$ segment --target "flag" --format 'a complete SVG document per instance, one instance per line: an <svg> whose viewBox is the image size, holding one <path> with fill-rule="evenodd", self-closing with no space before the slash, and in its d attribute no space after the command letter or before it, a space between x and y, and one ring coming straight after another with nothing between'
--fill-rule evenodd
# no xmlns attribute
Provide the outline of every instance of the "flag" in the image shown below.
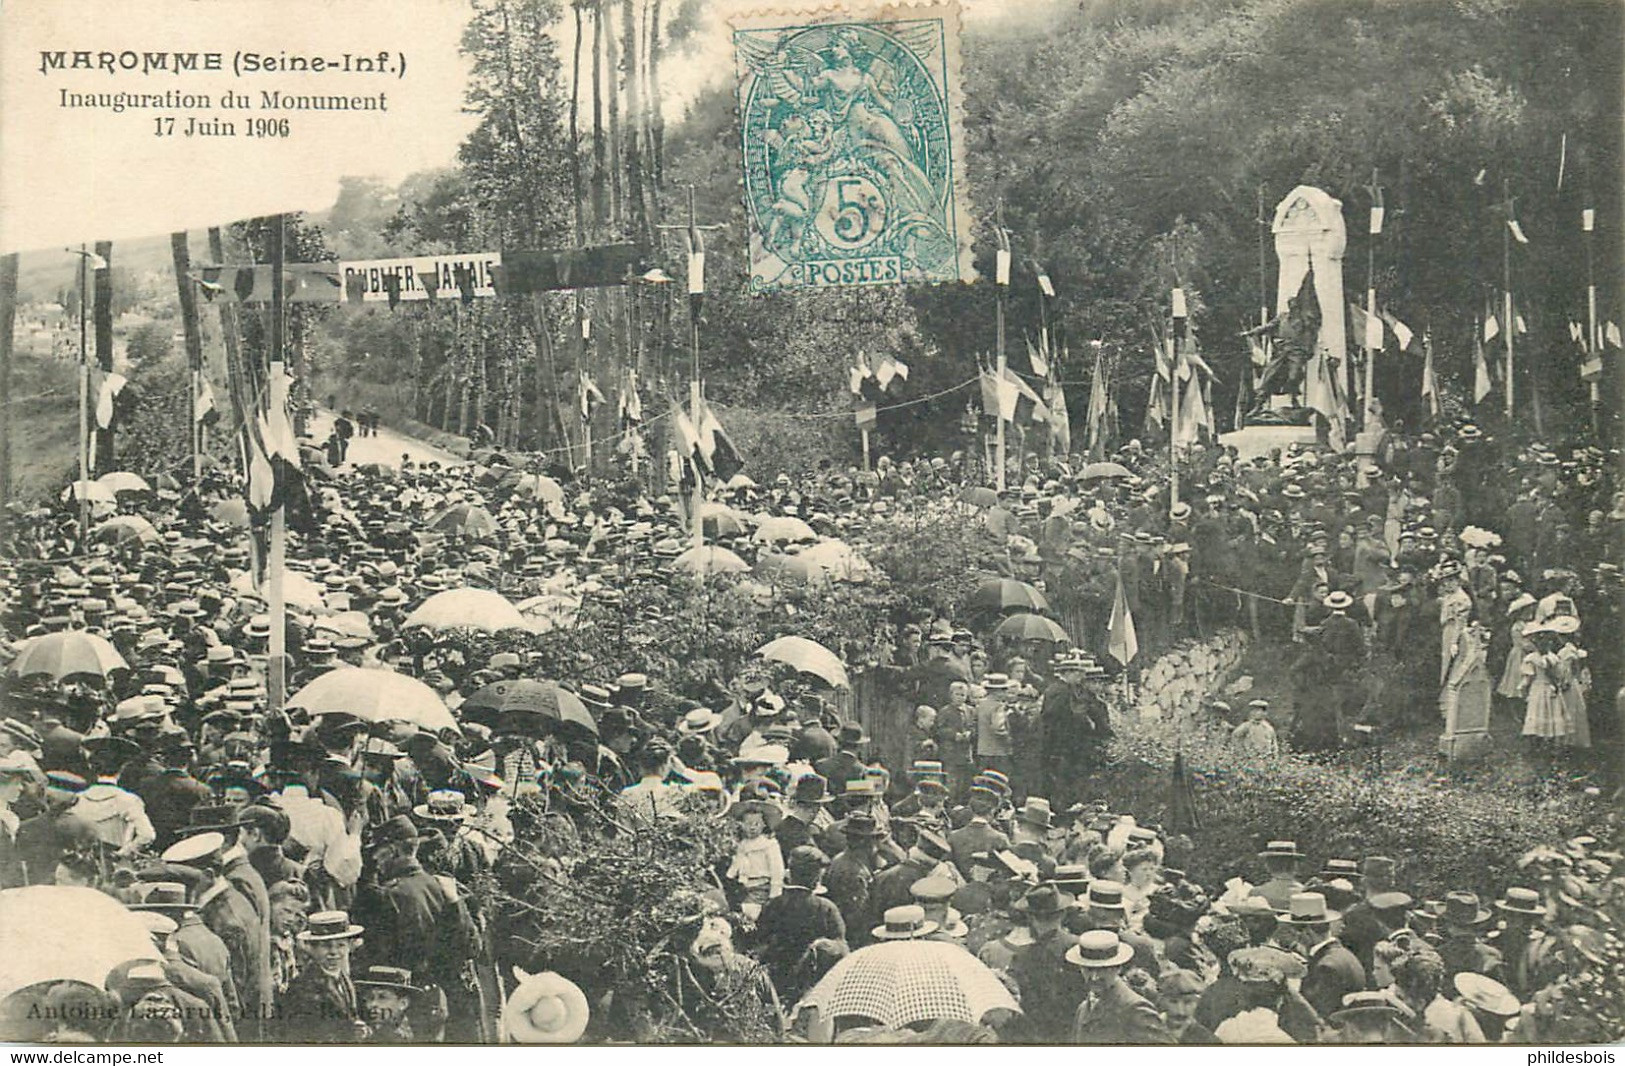
<svg viewBox="0 0 1625 1066"><path fill-rule="evenodd" d="M1187 379L1175 386L1181 389L1177 424L1174 431L1174 443L1179 444L1191 444L1198 441L1201 429L1210 424L1202 380L1196 373L1190 373Z"/></svg>
<svg viewBox="0 0 1625 1066"><path fill-rule="evenodd" d="M1524 233L1518 220L1514 218L1508 220L1508 225L1514 239L1521 244L1528 244L1529 242L1527 237Z"/></svg>
<svg viewBox="0 0 1625 1066"><path fill-rule="evenodd" d="M1586 345L1584 333L1584 328L1581 323L1572 320L1569 324L1569 331L1572 342L1585 347Z"/></svg>
<svg viewBox="0 0 1625 1066"><path fill-rule="evenodd" d="M1516 334L1528 334L1528 329L1522 314L1516 314L1514 318Z"/></svg>
<svg viewBox="0 0 1625 1066"><path fill-rule="evenodd" d="M636 370L628 368L618 400L618 413L623 427L633 427L641 424L643 419L641 400L639 395Z"/></svg>
<svg viewBox="0 0 1625 1066"><path fill-rule="evenodd" d="M200 377L198 393L194 413L194 419L198 424L207 425L217 422L220 416L211 383L207 380Z"/></svg>
<svg viewBox="0 0 1625 1066"><path fill-rule="evenodd" d="M601 391L588 373L584 370L580 373L579 396L579 411L581 419L585 422L589 422L595 410L605 399Z"/></svg>
<svg viewBox="0 0 1625 1066"><path fill-rule="evenodd" d="M1108 635L1108 653L1125 668L1138 654L1138 644L1133 617L1127 603L1120 571L1116 576L1116 585Z"/></svg>
<svg viewBox="0 0 1625 1066"><path fill-rule="evenodd" d="M982 369L979 373L979 382L984 416L999 417L1000 413L1000 391L997 380L988 370Z"/></svg>
<svg viewBox="0 0 1625 1066"><path fill-rule="evenodd" d="M1481 403L1491 392L1493 388L1483 345L1484 341L1479 339L1475 330L1474 356L1475 356L1473 399L1474 404ZM1488 329L1486 325L1486 334Z"/></svg>
<svg viewBox="0 0 1625 1066"><path fill-rule="evenodd" d="M1026 346L1030 365L1034 375L1041 378L1045 378L1049 376L1050 367L1044 353L1039 347L1035 347L1030 338L1025 338ZM1044 345L1044 336L1041 332L1040 346Z"/></svg>
<svg viewBox="0 0 1625 1066"><path fill-rule="evenodd" d="M1382 350L1384 342L1383 319L1371 309L1361 308L1360 311L1364 318L1363 347L1372 350Z"/></svg>
<svg viewBox="0 0 1625 1066"><path fill-rule="evenodd" d="M1065 455L1071 452L1070 417L1063 387L1058 380L1051 378L1046 383L1044 397L1045 405L1051 415L1048 420L1053 453L1061 455Z"/></svg>
<svg viewBox="0 0 1625 1066"><path fill-rule="evenodd" d="M865 353L860 352L857 356L856 365L849 369L849 389L852 394L861 396L863 391L863 384L874 376Z"/></svg>
<svg viewBox="0 0 1625 1066"><path fill-rule="evenodd" d="M1430 334L1425 333L1423 339L1424 365L1422 374L1421 393L1432 415L1436 417L1440 414L1441 406L1439 392L1435 375L1433 352Z"/></svg>
<svg viewBox="0 0 1625 1066"><path fill-rule="evenodd" d="M1056 294L1051 279L1043 266L1035 261L1033 265L1040 291L1043 296L1053 298Z"/></svg>
<svg viewBox="0 0 1625 1066"><path fill-rule="evenodd" d="M1107 414L1107 393L1105 383L1102 349L1097 348L1091 383L1087 416L1087 443L1091 455L1099 455L1103 449L1105 433L1105 422Z"/></svg>
<svg viewBox="0 0 1625 1066"><path fill-rule="evenodd" d="M1411 342L1414 338L1414 333L1409 327L1390 312L1384 311L1382 315L1382 319L1393 333L1401 351L1407 351Z"/></svg>
<svg viewBox="0 0 1625 1066"><path fill-rule="evenodd" d="M1621 330L1617 323L1610 321L1606 324L1605 331L1605 335L1607 343L1617 348L1622 347Z"/></svg>
<svg viewBox="0 0 1625 1066"><path fill-rule="evenodd" d="M700 410L701 419L697 427L699 448L705 464L716 477L725 481L740 471L744 465L744 461L709 405L702 398Z"/></svg>
<svg viewBox="0 0 1625 1066"><path fill-rule="evenodd" d="M1023 400L1030 406L1024 409L1030 421L1037 422L1047 421L1049 417L1048 408L1036 392L1012 370L1006 367L1005 375L1008 385L1014 388L1016 396L1014 403L1018 408ZM1014 408L1008 419L1013 421L1018 416Z"/></svg>
<svg viewBox="0 0 1625 1066"><path fill-rule="evenodd" d="M885 392L889 392L894 381L908 381L909 367L903 362L888 355L880 355L874 360L873 371L875 380L880 389Z"/></svg>
<svg viewBox="0 0 1625 1066"><path fill-rule="evenodd" d="M127 383L127 379L122 375L115 372L105 372L98 369L93 372L95 376L94 391L96 398L95 417L96 427L104 430L109 428L113 421L115 401Z"/></svg>
<svg viewBox="0 0 1625 1066"><path fill-rule="evenodd" d="M1488 343L1500 334L1500 326L1495 315L1492 313L1487 318L1484 323L1482 334L1483 343Z"/></svg>

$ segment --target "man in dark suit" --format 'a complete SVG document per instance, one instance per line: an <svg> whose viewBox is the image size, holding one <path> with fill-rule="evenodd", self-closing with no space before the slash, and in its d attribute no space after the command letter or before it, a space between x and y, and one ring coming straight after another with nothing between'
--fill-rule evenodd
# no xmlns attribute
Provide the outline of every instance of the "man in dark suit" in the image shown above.
<svg viewBox="0 0 1625 1066"><path fill-rule="evenodd" d="M199 884L196 898L199 916L226 946L231 960L231 973L246 1019L239 1035L249 1037L256 1034L258 1021L268 1013L272 1004L272 982L268 937L261 938L260 920L251 903L221 872L225 847L225 837L217 831L204 831L182 838L162 854L162 861L169 866L194 870Z"/></svg>
<svg viewBox="0 0 1625 1066"><path fill-rule="evenodd" d="M1342 1009L1344 995L1365 989L1367 975L1357 957L1330 934L1331 924L1342 916L1327 908L1325 897L1321 893L1301 892L1290 896L1288 911L1279 918L1286 939L1294 941L1307 961L1308 969L1300 990L1303 997L1323 1019Z"/></svg>
<svg viewBox="0 0 1625 1066"><path fill-rule="evenodd" d="M1064 1042L1070 1034L1075 1012L1084 992L1082 976L1066 959L1067 952L1076 945L1076 937L1065 929L1063 921L1075 898L1050 883L1033 888L1015 905L1015 909L1026 917L1033 942L1018 949L1010 963L1009 972L1019 988L1026 1026L1022 1029L1023 1042L1043 1044Z"/></svg>
<svg viewBox="0 0 1625 1066"><path fill-rule="evenodd" d="M846 935L846 926L836 905L827 898L816 894L831 860L815 847L804 846L792 849L786 860L786 880L782 894L768 901L763 908L756 927L761 944L760 960L766 968L783 1003L794 1004L820 975L813 946L818 940L843 941Z"/></svg>
<svg viewBox="0 0 1625 1066"><path fill-rule="evenodd" d="M290 984L276 1013L277 1041L308 1044L359 1043L366 1038L370 1030L361 1017L356 992L351 976L350 955L364 927L351 923L347 912L335 911L312 914L306 929L297 936L299 945L309 960Z"/></svg>
<svg viewBox="0 0 1625 1066"><path fill-rule="evenodd" d="M855 722L842 724L837 735L839 749L834 755L818 760L814 767L826 781L831 795L840 796L845 792L847 782L864 777L866 768L861 756L861 748L866 740L861 725Z"/></svg>
<svg viewBox="0 0 1625 1066"><path fill-rule="evenodd" d="M992 825L992 817L1003 798L990 786L977 784L970 789L968 802L972 817L967 824L951 832L948 837L954 863L965 877L971 877L972 857L978 854L989 854L1008 849L1010 845L1008 836Z"/></svg>
<svg viewBox="0 0 1625 1066"><path fill-rule="evenodd" d="M845 821L844 832L846 846L832 861L825 880L829 899L838 909L855 948L867 942L869 931L875 923L872 896L873 878L880 865L877 849L885 833L871 815L855 813Z"/></svg>
<svg viewBox="0 0 1625 1066"><path fill-rule="evenodd" d="M1133 949L1120 941L1116 933L1108 930L1093 930L1079 935L1077 944L1067 951L1066 960L1082 969L1086 990L1074 1016L1071 1043L1125 1045L1167 1044L1170 1040L1157 1009L1151 1002L1131 989L1121 976L1122 967L1133 957Z"/></svg>

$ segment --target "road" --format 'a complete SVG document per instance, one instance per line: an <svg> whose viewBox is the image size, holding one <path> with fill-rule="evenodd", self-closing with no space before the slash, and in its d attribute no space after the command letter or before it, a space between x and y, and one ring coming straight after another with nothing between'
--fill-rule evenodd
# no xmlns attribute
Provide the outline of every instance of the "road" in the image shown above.
<svg viewBox="0 0 1625 1066"><path fill-rule="evenodd" d="M460 462L455 455L399 433L385 426L380 426L377 436L352 436L347 453L347 462L352 465L376 463L399 469L403 454L409 456L417 465L434 460L444 464ZM308 431L318 444L325 444L331 434L335 418L333 412L318 407L308 422Z"/></svg>

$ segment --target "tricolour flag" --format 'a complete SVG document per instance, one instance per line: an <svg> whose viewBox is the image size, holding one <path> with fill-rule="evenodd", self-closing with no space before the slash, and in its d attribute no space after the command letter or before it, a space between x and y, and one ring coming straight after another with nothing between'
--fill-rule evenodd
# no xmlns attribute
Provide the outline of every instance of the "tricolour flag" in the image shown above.
<svg viewBox="0 0 1625 1066"><path fill-rule="evenodd" d="M1097 347L1091 383L1086 425L1087 429L1088 447L1092 455L1098 456L1103 449L1108 405L1102 349Z"/></svg>
<svg viewBox="0 0 1625 1066"><path fill-rule="evenodd" d="M1034 375L1041 378L1049 377L1050 366L1045 353L1041 348L1045 346L1045 334L1041 332L1040 341L1040 346L1035 346L1029 337L1025 339L1030 366Z"/></svg>
<svg viewBox="0 0 1625 1066"><path fill-rule="evenodd" d="M1495 315L1491 313L1484 322L1482 333L1482 337L1483 343L1488 343L1500 334L1500 325Z"/></svg>
<svg viewBox="0 0 1625 1066"><path fill-rule="evenodd" d="M1423 339L1424 363L1422 375L1421 394L1433 416L1437 417L1442 409L1435 373L1433 353L1430 334L1425 333Z"/></svg>
<svg viewBox="0 0 1625 1066"><path fill-rule="evenodd" d="M883 392L889 392L895 381L908 381L909 367L903 362L888 355L879 355L874 359L873 368L875 381Z"/></svg>
<svg viewBox="0 0 1625 1066"><path fill-rule="evenodd" d="M1133 617L1126 600L1121 574L1116 575L1115 593L1108 633L1108 653L1124 667L1135 658L1138 652L1138 644Z"/></svg>
<svg viewBox="0 0 1625 1066"><path fill-rule="evenodd" d="M706 467L718 478L725 481L731 478L743 468L745 462L708 403L701 399L700 421L697 427L700 453Z"/></svg>
<svg viewBox="0 0 1625 1066"><path fill-rule="evenodd" d="M1475 360L1474 373L1473 400L1475 404L1481 403L1493 390L1487 361L1484 350L1484 340L1479 339L1479 332L1475 330L1474 358ZM1484 332L1488 332L1487 325Z"/></svg>

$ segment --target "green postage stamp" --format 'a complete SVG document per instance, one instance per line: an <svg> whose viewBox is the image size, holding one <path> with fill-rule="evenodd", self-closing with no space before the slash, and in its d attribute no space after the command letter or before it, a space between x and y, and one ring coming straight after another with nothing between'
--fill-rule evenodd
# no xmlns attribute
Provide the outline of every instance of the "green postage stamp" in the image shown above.
<svg viewBox="0 0 1625 1066"><path fill-rule="evenodd" d="M751 266L751 290L974 280L969 243L970 213L964 191L958 4L950 3L877 7L866 17L845 7L806 14L752 14L733 19Z"/></svg>

